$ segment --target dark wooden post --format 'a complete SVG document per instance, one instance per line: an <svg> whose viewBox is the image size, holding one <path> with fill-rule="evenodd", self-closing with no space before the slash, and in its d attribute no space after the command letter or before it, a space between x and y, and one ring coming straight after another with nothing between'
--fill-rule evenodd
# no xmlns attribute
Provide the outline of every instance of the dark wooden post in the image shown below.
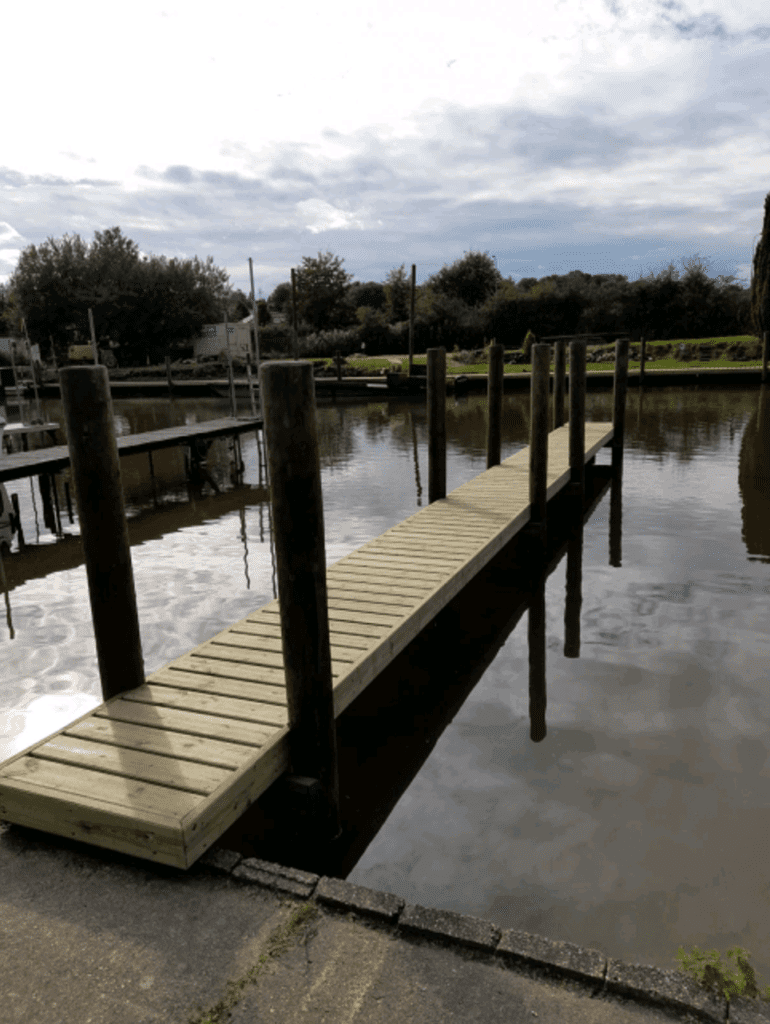
<svg viewBox="0 0 770 1024"><path fill-rule="evenodd" d="M643 335L640 339L640 377L639 379L640 387L643 386L644 382L646 363L646 339Z"/></svg>
<svg viewBox="0 0 770 1024"><path fill-rule="evenodd" d="M613 421L614 433L612 441L612 466L614 470L622 465L625 427L625 417L628 371L629 340L625 338L616 340L615 364L613 398Z"/></svg>
<svg viewBox="0 0 770 1024"><path fill-rule="evenodd" d="M612 475L610 490L609 557L609 564L613 567L621 568L622 558L622 473L617 472Z"/></svg>
<svg viewBox="0 0 770 1024"><path fill-rule="evenodd" d="M56 523L51 492L51 480L48 473L37 474L39 489L43 507L43 515L44 525L53 533L57 533Z"/></svg>
<svg viewBox="0 0 770 1024"><path fill-rule="evenodd" d="M446 417L445 413L446 397L446 352L444 347L427 349L427 402L429 441L429 503L446 497Z"/></svg>
<svg viewBox="0 0 770 1024"><path fill-rule="evenodd" d="M64 482L65 501L66 503L69 521L72 526L74 522L69 481Z"/></svg>
<svg viewBox="0 0 770 1024"><path fill-rule="evenodd" d="M489 349L488 408L487 469L500 464L501 456L501 429L504 369L504 347L500 344L492 344Z"/></svg>
<svg viewBox="0 0 770 1024"><path fill-rule="evenodd" d="M565 386L566 366L566 341L556 341L555 345L554 368L554 407L553 424L555 430L564 424Z"/></svg>
<svg viewBox="0 0 770 1024"><path fill-rule="evenodd" d="M583 339L570 342L569 399L570 470L572 491L582 501L585 484L585 412L586 390L586 343Z"/></svg>
<svg viewBox="0 0 770 1024"><path fill-rule="evenodd" d="M578 658L580 654L581 630L582 582L582 565L584 537L582 514L568 541L566 576L566 595L564 621L564 656L568 658Z"/></svg>
<svg viewBox="0 0 770 1024"><path fill-rule="evenodd" d="M547 476L549 391L550 375L550 347L548 343L539 343L532 346L531 356L532 360L530 430L530 467L529 490L531 510L531 520L544 540L547 514Z"/></svg>
<svg viewBox="0 0 770 1024"><path fill-rule="evenodd" d="M109 384L107 369L100 365L65 368L59 371L61 394L86 567L102 690L105 700L144 684L145 678L135 590Z"/></svg>
<svg viewBox="0 0 770 1024"><path fill-rule="evenodd" d="M251 369L251 353L247 353L246 362L246 368L250 402L252 417L256 419L257 417L257 411L254 388L253 379Z"/></svg>
<svg viewBox="0 0 770 1024"><path fill-rule="evenodd" d="M291 268L292 309L292 336L293 356L295 360L299 359L299 347L297 325L297 306L296 283L296 277L295 268Z"/></svg>
<svg viewBox="0 0 770 1024"><path fill-rule="evenodd" d="M338 349L335 353L336 376L338 382L342 380L341 355L341 353Z"/></svg>
<svg viewBox="0 0 770 1024"><path fill-rule="evenodd" d="M308 361L279 360L262 365L263 411L271 494L283 653L289 714L291 767L294 775L319 782L323 790L328 827L334 836L339 832L339 791L326 580L323 512L312 364Z"/></svg>
<svg viewBox="0 0 770 1024"><path fill-rule="evenodd" d="M416 265L412 264L411 269L410 300L409 335L408 366L408 374L411 378L413 370L414 336L415 302L416 280Z"/></svg>
<svg viewBox="0 0 770 1024"><path fill-rule="evenodd" d="M762 370L761 383L767 383L768 379L768 362L770 359L770 332L764 330L763 335L762 360Z"/></svg>

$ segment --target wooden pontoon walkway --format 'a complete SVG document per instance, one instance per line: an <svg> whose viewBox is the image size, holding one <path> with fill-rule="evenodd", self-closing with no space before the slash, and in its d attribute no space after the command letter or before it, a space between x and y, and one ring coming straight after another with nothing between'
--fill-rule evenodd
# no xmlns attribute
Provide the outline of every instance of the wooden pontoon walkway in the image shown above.
<svg viewBox="0 0 770 1024"><path fill-rule="evenodd" d="M112 699L0 766L0 818L182 868L190 867L289 766L287 711L278 600L273 601L147 677L147 684ZM508 542L529 520L529 448L524 449L413 515L328 568L327 575L335 712L338 716L371 681ZM552 497L569 481L567 425L549 433L548 497ZM613 438L612 424L586 423L586 463Z"/></svg>
<svg viewBox="0 0 770 1024"><path fill-rule="evenodd" d="M196 439L243 433L261 427L263 420L250 417L242 418L224 418L117 437L118 452L121 457L189 443ZM70 462L68 445L62 445L4 455L0 454L0 482L47 473L57 473L68 466Z"/></svg>

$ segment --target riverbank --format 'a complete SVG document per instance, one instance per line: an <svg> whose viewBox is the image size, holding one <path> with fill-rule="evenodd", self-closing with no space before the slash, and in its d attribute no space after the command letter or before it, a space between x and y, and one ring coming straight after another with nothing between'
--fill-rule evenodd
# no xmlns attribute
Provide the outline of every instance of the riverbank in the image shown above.
<svg viewBox="0 0 770 1024"><path fill-rule="evenodd" d="M333 1021L348 1024L385 1024L397 1016L407 1024L489 1022L555 1024L661 1024L675 1020L725 1021L726 1004L680 971L624 963L595 950L495 926L492 922L409 904L395 896L216 849L185 873L21 828L0 826L0 869L5 883L0 897L4 968L0 975L0 999L8 1022L57 1024L66 1019L102 1024L248 1024L270 1019L289 1024ZM738 998L730 1005L730 1020L756 1024L770 1020L765 1004Z"/></svg>

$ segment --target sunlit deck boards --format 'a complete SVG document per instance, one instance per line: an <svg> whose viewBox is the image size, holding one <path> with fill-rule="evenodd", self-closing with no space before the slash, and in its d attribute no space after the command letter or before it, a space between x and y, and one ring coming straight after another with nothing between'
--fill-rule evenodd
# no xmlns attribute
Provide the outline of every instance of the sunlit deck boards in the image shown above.
<svg viewBox="0 0 770 1024"><path fill-rule="evenodd" d="M287 712L278 602L273 601L147 677L147 684L104 703L71 725L0 765L0 818L183 868L191 866L264 790L288 768ZM328 567L327 576L335 713L340 713L423 628L512 538L529 519L528 484L529 449L522 450ZM568 426L549 434L549 498L568 482ZM586 462L613 438L611 424L586 424Z"/></svg>

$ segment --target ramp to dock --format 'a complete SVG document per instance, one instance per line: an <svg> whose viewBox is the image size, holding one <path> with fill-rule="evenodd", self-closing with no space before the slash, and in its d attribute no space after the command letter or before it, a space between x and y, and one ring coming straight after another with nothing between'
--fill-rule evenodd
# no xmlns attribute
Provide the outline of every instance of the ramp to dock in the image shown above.
<svg viewBox="0 0 770 1024"><path fill-rule="evenodd" d="M110 699L65 728L0 765L0 819L182 868L189 868L289 766L287 709L278 600L274 600L149 676L144 686ZM339 715L392 660L511 539L529 520L529 448L525 448L382 534L327 568L327 578L335 715ZM566 425L548 434L548 498L552 497L569 482L569 429ZM611 423L585 424L585 462L613 439Z"/></svg>

